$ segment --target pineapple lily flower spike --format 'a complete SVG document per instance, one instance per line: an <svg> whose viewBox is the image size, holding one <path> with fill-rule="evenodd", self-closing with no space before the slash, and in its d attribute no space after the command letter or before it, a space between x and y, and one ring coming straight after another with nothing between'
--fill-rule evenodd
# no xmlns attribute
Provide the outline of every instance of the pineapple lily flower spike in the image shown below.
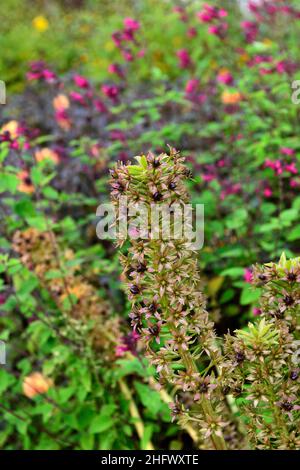
<svg viewBox="0 0 300 470"><path fill-rule="evenodd" d="M249 447L244 435L249 433L238 419L236 404L233 397L247 395L245 373L250 381L254 370L260 370L261 355L263 350L267 358L273 358L278 342L284 343L283 331L286 327L277 325L268 317L258 325L249 326L249 331L237 331L235 336L227 335L224 345L224 355L206 310L206 303L197 264L197 255L184 235L166 238L149 223L147 229L142 233L136 228L134 237L130 237L127 244L122 236L118 241L119 246L124 245L125 253L120 255L128 296L132 305L130 316L132 327L139 334L144 345L146 356L155 368L159 387L171 386L174 391L174 400L171 406L172 415L183 426L192 425L199 437L199 448L223 450ZM170 154L139 156L135 165L119 163L111 173L111 197L116 210L116 225L123 222L119 209L123 196L127 201L127 219L129 224L135 217L130 209L138 203L147 208L149 214L154 206L166 205L170 208L189 203L189 197L184 182L191 174L184 164L184 158L174 149L170 149ZM256 436L253 432L250 421L250 445L264 448L265 430L263 423L261 433ZM278 429L282 408L272 402L279 417L274 428ZM257 398L259 404L264 400L255 389L256 397L249 397L252 405ZM175 234L176 217L170 217L171 228L170 233ZM285 354L291 346L292 338L289 334L285 343ZM283 448L294 448L294 436L291 443L284 439ZM247 410L249 416L256 416L252 408ZM282 362L277 360L277 374ZM278 398L282 401L293 398Z"/></svg>
<svg viewBox="0 0 300 470"><path fill-rule="evenodd" d="M205 300L201 290L201 283L197 268L197 258L188 246L187 240L178 238L166 240L152 237L150 230L147 238L130 240L131 245L126 254L120 256L127 282L128 296L132 303L131 319L133 328L140 333L149 360L155 367L160 384L170 383L178 392L172 407L172 414L182 422L192 421L195 427L201 429L204 441L210 441L212 449L226 449L225 437L227 428L232 432L231 423L223 418L227 411L220 385L214 371L221 359L212 324L205 309ZM126 196L129 204L142 203L149 208L154 204L168 204L171 208L173 204L190 202L184 183L190 173L183 163L184 159L172 148L169 155L163 154L155 157L152 153L137 158L138 165L126 165L120 164L112 172L112 200L117 208L121 196ZM198 368L198 361L206 365L201 372Z"/></svg>

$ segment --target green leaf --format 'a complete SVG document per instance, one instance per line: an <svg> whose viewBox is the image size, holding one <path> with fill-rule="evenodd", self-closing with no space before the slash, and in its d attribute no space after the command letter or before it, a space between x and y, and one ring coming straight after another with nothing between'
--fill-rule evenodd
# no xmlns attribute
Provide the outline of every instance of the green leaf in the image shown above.
<svg viewBox="0 0 300 470"><path fill-rule="evenodd" d="M90 427L89 432L94 434L99 433L100 433L109 429L115 424L115 420L111 417L116 409L116 405L112 404L113 405L105 405L103 406L99 415L94 417L94 418L91 423Z"/></svg>
<svg viewBox="0 0 300 470"><path fill-rule="evenodd" d="M15 204L14 209L16 213L17 214L22 217L31 217L35 215L35 209L33 204L31 200L27 198L23 198Z"/></svg>
<svg viewBox="0 0 300 470"><path fill-rule="evenodd" d="M45 218L41 216L36 216L38 217L26 217L26 220L29 226L36 228L38 230L42 231L46 231L47 229L47 223Z"/></svg>
<svg viewBox="0 0 300 470"><path fill-rule="evenodd" d="M221 271L220 275L222 276L237 277L242 277L244 273L244 268L238 267L231 267L233 268L228 268L222 271Z"/></svg>
<svg viewBox="0 0 300 470"><path fill-rule="evenodd" d="M300 239L300 225L298 225L290 231L287 235L287 240L290 241L294 241Z"/></svg>
<svg viewBox="0 0 300 470"><path fill-rule="evenodd" d="M8 389L11 385L15 383L15 378L5 370L2 368L0 368L0 394L1 394Z"/></svg>
<svg viewBox="0 0 300 470"><path fill-rule="evenodd" d="M5 173L0 173L0 193L3 192L8 191L14 194L15 193L20 182L17 176L13 174Z"/></svg>
<svg viewBox="0 0 300 470"><path fill-rule="evenodd" d="M247 305L252 303L259 299L261 294L261 290L259 289L254 289L253 286L245 286L241 294L240 301L241 305Z"/></svg>
<svg viewBox="0 0 300 470"><path fill-rule="evenodd" d="M155 391L148 388L150 387L146 385L136 381L135 380L134 384L143 405L148 409L154 413L157 414L162 407L162 402L160 398L160 395Z"/></svg>
<svg viewBox="0 0 300 470"><path fill-rule="evenodd" d="M85 450L93 450L95 438L93 434L85 433L83 433L80 437L80 442L79 440L82 449Z"/></svg>

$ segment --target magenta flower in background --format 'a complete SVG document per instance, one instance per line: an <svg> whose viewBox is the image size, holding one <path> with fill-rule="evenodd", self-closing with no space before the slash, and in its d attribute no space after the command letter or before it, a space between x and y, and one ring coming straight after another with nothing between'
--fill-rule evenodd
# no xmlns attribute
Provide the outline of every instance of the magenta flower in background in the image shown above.
<svg viewBox="0 0 300 470"><path fill-rule="evenodd" d="M241 191L241 185L240 183L236 183L234 184L230 184L224 185L224 189L221 191L220 195L220 199L223 200L227 197L227 196L237 194Z"/></svg>
<svg viewBox="0 0 300 470"><path fill-rule="evenodd" d="M228 85L232 85L234 80L233 77L229 71L221 71L217 76L217 81L220 83Z"/></svg>
<svg viewBox="0 0 300 470"><path fill-rule="evenodd" d="M176 6L173 8L173 12L178 14L181 21L183 22L187 22L188 20L188 16L184 8L180 6Z"/></svg>
<svg viewBox="0 0 300 470"><path fill-rule="evenodd" d="M216 176L214 174L206 173L208 174L204 174L203 173L202 178L205 182L209 182L214 180L215 178L216 180Z"/></svg>
<svg viewBox="0 0 300 470"><path fill-rule="evenodd" d="M188 94L194 93L198 90L200 82L198 79L194 78L187 81L185 88L185 92Z"/></svg>
<svg viewBox="0 0 300 470"><path fill-rule="evenodd" d="M281 161L279 160L275 160L273 161L269 159L267 159L264 164L264 165L266 168L270 168L274 170L274 172L278 175L282 174L283 170Z"/></svg>
<svg viewBox="0 0 300 470"><path fill-rule="evenodd" d="M286 60L282 60L278 62L277 62L275 66L276 71L280 74L284 74L285 73L290 74L294 73L297 69L297 65L292 62L293 61Z"/></svg>
<svg viewBox="0 0 300 470"><path fill-rule="evenodd" d="M290 182L290 186L291 188L295 188L300 186L300 180L298 179L299 180L293 179L291 179Z"/></svg>
<svg viewBox="0 0 300 470"><path fill-rule="evenodd" d="M55 82L57 78L56 74L52 71L48 69L44 69L42 73L42 76L44 80L48 83L53 83Z"/></svg>
<svg viewBox="0 0 300 470"><path fill-rule="evenodd" d="M117 31L113 33L111 37L117 48L120 48L122 44L122 33L119 31Z"/></svg>
<svg viewBox="0 0 300 470"><path fill-rule="evenodd" d="M189 68L192 64L192 62L189 54L187 50L185 49L181 49L176 52L177 57L179 60L179 67L183 69Z"/></svg>
<svg viewBox="0 0 300 470"><path fill-rule="evenodd" d="M56 82L57 80L57 76L54 72L47 68L46 69L46 64L42 61L35 61L30 64L30 69L26 76L29 81L39 80L51 84Z"/></svg>
<svg viewBox="0 0 300 470"><path fill-rule="evenodd" d="M95 99L93 103L94 106L96 110L97 111L101 113L103 113L107 112L107 108L103 102L99 99Z"/></svg>
<svg viewBox="0 0 300 470"><path fill-rule="evenodd" d="M146 52L146 49L143 48L141 49L137 52L137 57L140 58L144 57Z"/></svg>
<svg viewBox="0 0 300 470"><path fill-rule="evenodd" d="M84 77L80 75L76 74L78 75L74 75L73 80L76 86L78 86L80 88L85 88L85 89L89 88L90 85L88 80Z"/></svg>
<svg viewBox="0 0 300 470"><path fill-rule="evenodd" d="M280 149L280 153L283 155L292 156L295 154L295 150L291 148L287 147L283 147Z"/></svg>
<svg viewBox="0 0 300 470"><path fill-rule="evenodd" d="M243 278L244 276L244 281L247 283L252 283L253 277L252 271L251 268L245 268Z"/></svg>
<svg viewBox="0 0 300 470"><path fill-rule="evenodd" d="M119 141L123 143L127 142L126 141L126 136L124 132L120 130L116 129L115 129L110 132L110 136L113 141Z"/></svg>
<svg viewBox="0 0 300 470"><path fill-rule="evenodd" d="M75 91L71 91L70 94L70 98L74 101L84 106L86 105L85 99L84 99L83 95Z"/></svg>
<svg viewBox="0 0 300 470"><path fill-rule="evenodd" d="M292 163L285 165L284 170L292 174L298 174L298 168L297 170L296 165L293 161Z"/></svg>
<svg viewBox="0 0 300 470"><path fill-rule="evenodd" d="M112 74L116 74L119 78L125 78L125 74L120 64L116 63L113 63L108 66L108 72Z"/></svg>
<svg viewBox="0 0 300 470"><path fill-rule="evenodd" d="M253 310L253 314L254 316L258 316L261 315L262 312L261 309L260 309L256 307L254 307Z"/></svg>
<svg viewBox="0 0 300 470"><path fill-rule="evenodd" d="M104 84L101 88L103 94L109 98L110 99L114 101L118 98L119 92L120 91L118 87L115 85L108 85Z"/></svg>
<svg viewBox="0 0 300 470"><path fill-rule="evenodd" d="M225 159L221 159L217 162L217 166L220 168L222 168L226 166L226 164Z"/></svg>
<svg viewBox="0 0 300 470"><path fill-rule="evenodd" d="M132 62L134 60L134 56L133 56L132 52L124 49L122 52L122 55L125 60L125 61L130 62Z"/></svg>
<svg viewBox="0 0 300 470"><path fill-rule="evenodd" d="M241 24L241 26L244 32L246 41L247 43L251 43L255 41L259 32L259 28L258 23L250 21L243 21Z"/></svg>
<svg viewBox="0 0 300 470"><path fill-rule="evenodd" d="M123 336L119 345L117 345L116 350L116 356L118 357L122 357L127 352L129 352L136 356L137 354L137 343L140 336L139 335L134 329L133 331L128 334Z"/></svg>
<svg viewBox="0 0 300 470"><path fill-rule="evenodd" d="M130 29L124 29L121 35L123 41L128 42L134 42L135 38L134 37L134 30Z"/></svg>
<svg viewBox="0 0 300 470"><path fill-rule="evenodd" d="M190 27L189 29L188 27L187 33L187 37L190 38L196 37L198 33L197 32L196 28L192 27Z"/></svg>
<svg viewBox="0 0 300 470"><path fill-rule="evenodd" d="M226 32L228 28L228 24L224 22L225 23L220 23L217 25L213 25L209 26L208 31L209 33L218 37L222 40L225 36Z"/></svg>
<svg viewBox="0 0 300 470"><path fill-rule="evenodd" d="M220 9L216 7L212 6L208 4L204 4L203 9L203 10L197 13L197 16L201 22L208 23L213 21L214 20L220 19L225 17L229 14L228 13L225 9Z"/></svg>
<svg viewBox="0 0 300 470"><path fill-rule="evenodd" d="M263 194L266 198L268 198L272 197L273 193L273 191L268 187L264 189Z"/></svg>
<svg viewBox="0 0 300 470"><path fill-rule="evenodd" d="M126 28L133 31L136 31L140 29L140 23L137 21L129 17L127 18L125 18L123 23L125 27Z"/></svg>
<svg viewBox="0 0 300 470"><path fill-rule="evenodd" d="M207 97L205 93L199 93L199 90L200 80L196 79L197 78L193 78L187 81L185 88L185 98L191 102L195 104L202 104L206 101Z"/></svg>

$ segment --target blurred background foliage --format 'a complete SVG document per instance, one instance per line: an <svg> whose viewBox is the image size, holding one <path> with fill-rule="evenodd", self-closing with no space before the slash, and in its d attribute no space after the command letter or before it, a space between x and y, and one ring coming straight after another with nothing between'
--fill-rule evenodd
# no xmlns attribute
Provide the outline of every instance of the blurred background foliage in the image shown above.
<svg viewBox="0 0 300 470"><path fill-rule="evenodd" d="M97 204L109 198L108 173L118 159L124 161L149 150L161 153L169 143L182 151L193 174L189 187L193 203L205 204L205 245L198 255L210 312L219 334L242 327L257 314L257 303L260 292L251 285L251 264L276 260L284 249L288 257L299 255L300 159L299 129L300 107L291 101L291 83L299 77L299 1L278 1L289 9L284 13L264 12L257 17L241 11L234 0L214 2L220 9L228 9L228 30L209 32L210 23L198 21L205 2L152 0L120 1L34 1L8 0L1 3L0 44L0 78L7 84L7 105L0 108L0 206L1 212L0 317L1 339L8 343L8 366L0 369L3 416L0 420L0 445L6 448L179 448L198 446L192 429L180 430L171 421L168 406L173 390L156 391L153 382L154 371L149 368L135 339L130 336L129 307L123 290L121 270L113 243L98 240L95 233ZM133 59L125 59L111 36L124 28L124 18L135 20ZM61 266L51 265L50 275L44 277L45 265L54 258L53 251L40 253L39 244L31 246L27 239L43 237L45 232L54 233ZM108 346L96 351L92 339L96 330L100 339L108 333ZM24 380L29 378L41 390L32 397L24 392ZM88 316L96 305L103 307L98 323ZM107 69L117 63L122 73L112 73ZM33 371L43 371L44 377L32 376ZM67 296L65 282L74 289ZM29 254L40 262L29 264ZM16 232L21 239L21 245L15 242Z"/></svg>

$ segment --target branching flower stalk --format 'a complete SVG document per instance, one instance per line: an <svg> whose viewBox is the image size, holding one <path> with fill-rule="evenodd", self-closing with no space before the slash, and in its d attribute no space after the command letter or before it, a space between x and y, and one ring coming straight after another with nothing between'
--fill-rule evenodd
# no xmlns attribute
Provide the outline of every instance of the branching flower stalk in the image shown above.
<svg viewBox="0 0 300 470"><path fill-rule="evenodd" d="M287 260L283 254L278 264L272 263L255 267L253 273L254 283L263 289L260 306L260 312L261 318L257 324L250 323L248 331L242 330L236 331L236 336L227 335L225 342L225 353L227 361L224 362L223 372L224 386L232 390L237 390L241 401L241 408L247 419L248 437L253 448L290 450L299 449L300 445L299 422L300 415L299 386L299 321L300 299L300 258Z"/></svg>
<svg viewBox="0 0 300 470"><path fill-rule="evenodd" d="M111 172L112 200L115 205L118 223L122 222L122 215L118 215L122 198L127 197L129 230L135 234L130 240L131 245L125 255L120 255L127 284L128 296L132 303L131 320L133 328L141 335L150 362L155 365L160 385L170 383L177 391L175 401L172 405L172 412L182 424L189 422L195 424L198 432L202 437L203 447L221 450L234 447L236 439L216 370L222 359L217 343L212 323L205 308L205 299L202 293L201 282L197 267L197 258L184 235L180 238L165 239L152 231L149 217L147 235L139 233L140 228L134 225L136 218L130 213L137 203L147 208L149 216L154 206L165 204L171 211L171 234L177 220L172 215L172 208L189 202L189 197L183 182L189 177L189 172L183 163L184 159L172 148L169 155L163 154L155 157L151 152L146 156L137 157L138 165L125 165L121 163ZM118 244L123 245L125 240L120 236Z"/></svg>

